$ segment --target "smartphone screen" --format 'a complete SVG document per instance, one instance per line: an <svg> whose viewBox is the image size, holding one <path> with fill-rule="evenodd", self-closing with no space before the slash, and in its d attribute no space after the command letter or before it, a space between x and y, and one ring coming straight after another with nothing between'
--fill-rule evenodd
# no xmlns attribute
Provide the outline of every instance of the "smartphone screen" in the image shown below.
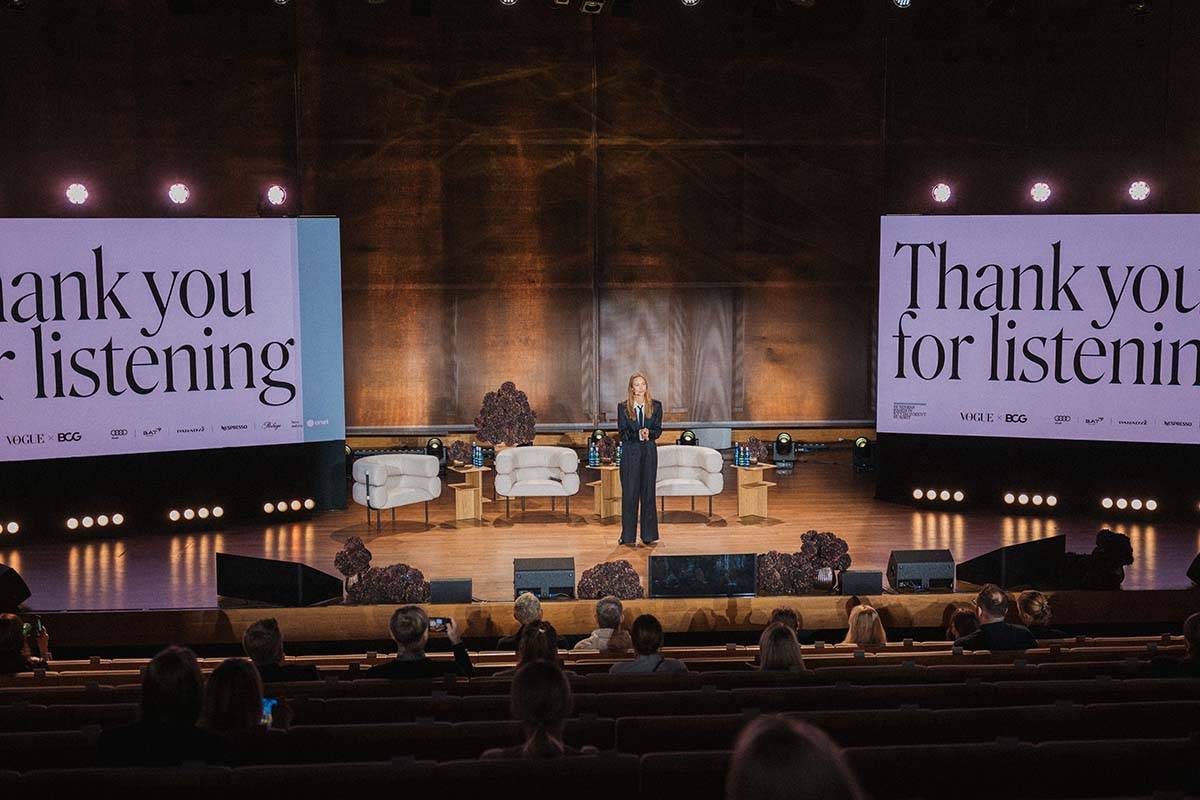
<svg viewBox="0 0 1200 800"><path fill-rule="evenodd" d="M429 620L429 630L434 631L444 631L447 627L449 623L449 618L443 617L431 617Z"/></svg>
<svg viewBox="0 0 1200 800"><path fill-rule="evenodd" d="M262 724L269 726L273 720L273 709L278 703L277 699L264 697L262 700Z"/></svg>

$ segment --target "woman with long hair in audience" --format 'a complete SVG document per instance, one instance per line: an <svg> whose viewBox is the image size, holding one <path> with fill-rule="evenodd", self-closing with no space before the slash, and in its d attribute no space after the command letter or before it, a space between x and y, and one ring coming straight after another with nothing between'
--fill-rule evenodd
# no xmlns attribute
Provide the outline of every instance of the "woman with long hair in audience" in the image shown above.
<svg viewBox="0 0 1200 800"><path fill-rule="evenodd" d="M773 623L764 630L760 638L759 647L759 671L804 671L805 667L802 658L800 646L794 631L783 623Z"/></svg>
<svg viewBox="0 0 1200 800"><path fill-rule="evenodd" d="M725 796L727 800L861 800L864 794L838 746L824 733L808 723L774 716L761 716L746 727L738 737L727 774Z"/></svg>
<svg viewBox="0 0 1200 800"><path fill-rule="evenodd" d="M224 734L258 730L263 727L264 720L263 705L263 690L260 677L254 664L247 659L231 658L224 661L213 670L206 683L202 717L204 727L211 731Z"/></svg>
<svg viewBox="0 0 1200 800"><path fill-rule="evenodd" d="M516 667L496 672L495 677L513 676L524 665L539 661L561 666L558 650L558 636L555 628L550 622L538 621L526 625L523 629L517 649L518 661ZM566 672L567 676L575 673Z"/></svg>
<svg viewBox="0 0 1200 800"><path fill-rule="evenodd" d="M947 641L953 642L979 630L979 622L975 608L960 607L954 611L947 626L946 635Z"/></svg>
<svg viewBox="0 0 1200 800"><path fill-rule="evenodd" d="M1038 640L1067 638L1068 634L1051 626L1051 607L1049 599L1044 593L1034 590L1026 590L1019 595L1017 601L1018 611L1022 622Z"/></svg>
<svg viewBox="0 0 1200 800"><path fill-rule="evenodd" d="M551 758L577 754L581 751L564 744L565 723L573 710L573 695L567 676L556 664L542 660L529 663L517 670L512 682L510 708L512 717L520 721L525 739L523 744L507 748L495 748L484 752L481 758Z"/></svg>
<svg viewBox="0 0 1200 800"><path fill-rule="evenodd" d="M879 646L887 643L886 633L878 612L871 605L861 604L854 607L849 613L847 635L841 644L853 644L861 646Z"/></svg>

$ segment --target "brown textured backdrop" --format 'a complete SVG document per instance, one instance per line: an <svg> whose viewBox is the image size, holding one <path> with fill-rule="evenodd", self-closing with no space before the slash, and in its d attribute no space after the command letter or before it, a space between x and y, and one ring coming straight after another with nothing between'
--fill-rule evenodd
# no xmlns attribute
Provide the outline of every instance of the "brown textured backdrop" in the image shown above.
<svg viewBox="0 0 1200 800"><path fill-rule="evenodd" d="M282 8L269 0L32 0L23 11L0 11L0 213L11 217L64 215L61 184L82 177L94 193L85 213L101 216L159 216L165 185L182 178L194 188L193 214L253 216L257 188L276 179L294 188L304 212L342 217L348 423L357 427L471 422L484 392L511 378L527 391L542 422L586 422L612 414L630 370L644 369L673 420L841 420L873 418L874 297L879 213L928 211L928 185L945 176L955 185L961 213L1023 212L1022 189L1035 172L1056 181L1055 211L1122 211L1121 191L1135 174L1155 183L1154 209L1186 211L1199 207L1200 4L1159 2L1151 15L1131 15L1122 0L917 0L904 12L887 0L820 0L810 9L782 0L706 0L691 10L672 0L635 0L633 17L591 16L536 0L504 8L495 0L434 0L431 16L413 16L407 1L297 0Z"/></svg>

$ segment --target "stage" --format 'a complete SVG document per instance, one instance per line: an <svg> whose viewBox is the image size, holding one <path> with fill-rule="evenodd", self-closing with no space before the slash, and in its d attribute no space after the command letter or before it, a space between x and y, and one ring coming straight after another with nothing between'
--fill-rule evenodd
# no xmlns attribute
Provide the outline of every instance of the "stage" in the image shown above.
<svg viewBox="0 0 1200 800"><path fill-rule="evenodd" d="M853 473L846 451L829 451L797 464L792 475L780 474L770 496L769 519L752 525L737 520L735 481L727 465L724 493L715 499L713 520L705 519L703 498L692 513L687 498L669 498L658 547L619 548L617 524L598 522L592 513L591 490L585 486L573 500L569 522L559 505L552 514L546 500L529 500L525 514L514 501L510 518L505 519L503 501L485 506L485 521L479 526L454 527L453 493L447 490L430 507L431 528L424 528L420 505L402 508L394 526L385 512L382 530L367 526L365 510L358 506L289 523L249 525L179 531L164 521L161 529L103 538L90 534L0 548L0 561L20 571L34 594L26 605L36 610L216 609L214 555L217 551L302 562L335 575L333 557L350 535L364 538L378 567L401 561L422 569L427 579L471 577L475 599L503 603L512 599L513 558L573 556L578 573L605 560L628 559L645 579L650 554L743 553L798 549L800 534L809 529L832 531L847 540L855 569L883 570L893 549L949 548L958 562L1002 546L1058 534L1068 535L1068 550L1090 553L1096 530L1107 526L1131 536L1135 562L1126 569L1125 590L1184 589L1191 585L1184 572L1200 547L1200 527L1179 522L1131 523L1095 517L923 511L873 499L874 475Z"/></svg>

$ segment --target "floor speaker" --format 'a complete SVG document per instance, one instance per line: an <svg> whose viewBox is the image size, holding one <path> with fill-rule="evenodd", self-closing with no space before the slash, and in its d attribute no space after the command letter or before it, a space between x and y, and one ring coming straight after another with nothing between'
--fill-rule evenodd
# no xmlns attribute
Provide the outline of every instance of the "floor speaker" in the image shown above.
<svg viewBox="0 0 1200 800"><path fill-rule="evenodd" d="M1058 535L1000 548L959 564L957 568L957 580L979 585L991 583L1003 589L1052 586L1061 566L1066 550L1066 535Z"/></svg>
<svg viewBox="0 0 1200 800"><path fill-rule="evenodd" d="M4 564L0 564L0 612L9 613L16 613L20 604L31 596L30 590L19 574L13 569Z"/></svg>
<svg viewBox="0 0 1200 800"><path fill-rule="evenodd" d="M573 557L562 558L530 558L514 559L514 597L529 591L540 599L575 599L575 566Z"/></svg>
<svg viewBox="0 0 1200 800"><path fill-rule="evenodd" d="M887 570L888 583L896 592L950 592L954 591L955 565L952 553L948 550L895 550L890 555Z"/></svg>
<svg viewBox="0 0 1200 800"><path fill-rule="evenodd" d="M343 593L343 583L340 578L320 571L302 563L258 558L222 553L216 553L217 595L259 602L274 606L293 607L309 606L332 600L341 600Z"/></svg>
<svg viewBox="0 0 1200 800"><path fill-rule="evenodd" d="M883 594L883 573L878 571L856 570L845 570L840 575L841 586L840 594L844 596L878 596Z"/></svg>
<svg viewBox="0 0 1200 800"><path fill-rule="evenodd" d="M468 604L472 602L472 595L473 583L471 578L454 578L450 579L436 579L430 581L430 602L434 604Z"/></svg>

